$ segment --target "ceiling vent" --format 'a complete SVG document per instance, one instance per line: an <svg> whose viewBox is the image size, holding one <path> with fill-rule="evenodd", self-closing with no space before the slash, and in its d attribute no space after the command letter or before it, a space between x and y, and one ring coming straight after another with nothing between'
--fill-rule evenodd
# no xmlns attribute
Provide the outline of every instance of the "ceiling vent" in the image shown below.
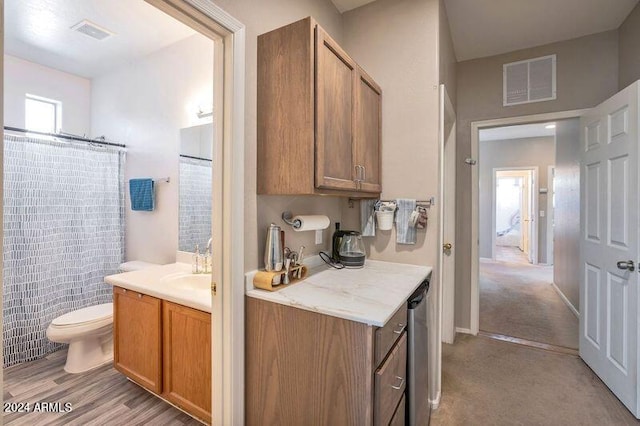
<svg viewBox="0 0 640 426"><path fill-rule="evenodd" d="M508 106L556 99L556 55L551 55L543 57L505 64L503 66L503 106Z"/></svg>
<svg viewBox="0 0 640 426"><path fill-rule="evenodd" d="M87 20L84 20L71 27L72 30L79 32L93 38L97 40L103 40L114 35L115 34L103 28L92 22Z"/></svg>

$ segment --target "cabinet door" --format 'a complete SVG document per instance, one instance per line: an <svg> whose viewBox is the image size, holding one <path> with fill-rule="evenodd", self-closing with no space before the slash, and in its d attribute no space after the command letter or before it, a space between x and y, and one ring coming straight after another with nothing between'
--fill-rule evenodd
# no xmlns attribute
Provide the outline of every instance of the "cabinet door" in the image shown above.
<svg viewBox="0 0 640 426"><path fill-rule="evenodd" d="M357 93L356 102L355 164L359 169L357 178L360 182L358 191L381 193L381 173L380 162L381 140L381 88L364 71L358 68Z"/></svg>
<svg viewBox="0 0 640 426"><path fill-rule="evenodd" d="M147 295L114 286L114 365L116 369L141 385L156 393L162 393L162 355L161 339L162 335L161 320L161 300Z"/></svg>
<svg viewBox="0 0 640 426"><path fill-rule="evenodd" d="M356 64L320 27L316 27L316 174L316 187L329 189L350 190L356 190L354 162L355 158L354 146L355 110Z"/></svg>
<svg viewBox="0 0 640 426"><path fill-rule="evenodd" d="M169 302L163 300L163 307L164 389L163 396L169 401L188 412L207 422L211 422L211 317L208 313Z"/></svg>

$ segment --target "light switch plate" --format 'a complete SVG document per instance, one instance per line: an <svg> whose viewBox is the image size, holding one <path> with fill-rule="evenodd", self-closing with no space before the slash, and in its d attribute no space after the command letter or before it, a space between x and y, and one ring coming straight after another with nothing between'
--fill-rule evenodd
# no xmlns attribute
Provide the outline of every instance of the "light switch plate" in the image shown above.
<svg viewBox="0 0 640 426"><path fill-rule="evenodd" d="M539 216L541 217L545 217L545 212L544 210L540 210L539 212Z"/></svg>
<svg viewBox="0 0 640 426"><path fill-rule="evenodd" d="M323 243L323 230L316 230L315 233L315 244L318 245Z"/></svg>

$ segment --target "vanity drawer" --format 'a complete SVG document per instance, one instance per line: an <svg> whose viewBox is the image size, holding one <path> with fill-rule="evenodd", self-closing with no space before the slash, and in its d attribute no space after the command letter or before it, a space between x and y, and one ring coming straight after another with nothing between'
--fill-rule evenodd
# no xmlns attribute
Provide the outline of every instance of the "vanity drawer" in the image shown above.
<svg viewBox="0 0 640 426"><path fill-rule="evenodd" d="M407 336L404 332L398 342L382 366L375 372L375 386L374 425L388 425L394 414L399 402L404 395L404 391L406 386L406 368L407 346Z"/></svg>
<svg viewBox="0 0 640 426"><path fill-rule="evenodd" d="M407 324L407 307L405 303L393 316L384 327L378 328L375 332L375 367L378 367L387 355L389 351L405 329Z"/></svg>

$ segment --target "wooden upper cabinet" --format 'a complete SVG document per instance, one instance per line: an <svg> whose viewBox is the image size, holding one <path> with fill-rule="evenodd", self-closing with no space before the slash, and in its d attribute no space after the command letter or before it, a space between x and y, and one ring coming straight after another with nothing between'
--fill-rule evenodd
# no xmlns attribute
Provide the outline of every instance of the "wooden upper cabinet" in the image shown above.
<svg viewBox="0 0 640 426"><path fill-rule="evenodd" d="M357 77L356 116L355 121L356 125L355 140L355 166L359 174L357 178L360 180L360 191L381 193L381 121L382 91L374 80L358 67Z"/></svg>
<svg viewBox="0 0 640 426"><path fill-rule="evenodd" d="M114 365L116 369L132 379L139 384L158 394L162 392L162 349L161 300L147 295L114 286Z"/></svg>
<svg viewBox="0 0 640 426"><path fill-rule="evenodd" d="M318 194L373 197L381 192L380 172L381 120L381 89L311 17L258 36L257 137L257 194L290 195L311 195Z"/></svg>
<svg viewBox="0 0 640 426"><path fill-rule="evenodd" d="M356 174L354 170L355 152L354 140L355 134L355 94L357 79L356 63L318 26L316 32L316 159L315 167L316 173L316 186L320 188L357 190Z"/></svg>

